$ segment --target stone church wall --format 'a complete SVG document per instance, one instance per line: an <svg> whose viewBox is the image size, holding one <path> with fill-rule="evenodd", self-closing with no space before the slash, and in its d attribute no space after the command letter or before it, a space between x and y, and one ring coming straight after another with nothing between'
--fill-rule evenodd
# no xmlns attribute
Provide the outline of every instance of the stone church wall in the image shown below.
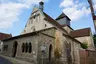
<svg viewBox="0 0 96 64"><path fill-rule="evenodd" d="M48 57L49 53L48 54L49 50L49 46L52 45L52 51L54 50L54 37L55 39L54 35L54 31L55 33L54 28L51 29L45 30L40 32L35 35L31 36L23 37L11 40L5 41L4 42L4 46L7 45L8 46L7 50L3 51L2 54L4 55L11 56L12 58L12 53L13 45L15 41L18 43L16 55L15 57L19 59L21 59L32 62L37 61L39 59L40 60L41 59L42 61L42 56L40 48L42 48L40 47L44 45L46 48L46 52L45 50L46 54L44 55L46 55L45 59L48 59L49 55ZM28 45L31 41L32 47L32 52L31 53L27 52L22 52L22 44L25 43L25 44L28 43ZM52 53L52 58L53 56L53 52L50 53Z"/></svg>

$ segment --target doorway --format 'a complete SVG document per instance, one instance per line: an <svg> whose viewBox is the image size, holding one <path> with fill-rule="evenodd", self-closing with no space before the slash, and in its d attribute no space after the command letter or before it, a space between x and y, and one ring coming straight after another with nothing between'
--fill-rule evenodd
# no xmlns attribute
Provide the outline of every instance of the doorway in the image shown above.
<svg viewBox="0 0 96 64"><path fill-rule="evenodd" d="M12 57L15 57L16 55L17 50L17 46L18 44L16 40L13 45L12 54L13 52Z"/></svg>
<svg viewBox="0 0 96 64"><path fill-rule="evenodd" d="M49 47L49 62L51 60L52 52L52 44L50 44Z"/></svg>

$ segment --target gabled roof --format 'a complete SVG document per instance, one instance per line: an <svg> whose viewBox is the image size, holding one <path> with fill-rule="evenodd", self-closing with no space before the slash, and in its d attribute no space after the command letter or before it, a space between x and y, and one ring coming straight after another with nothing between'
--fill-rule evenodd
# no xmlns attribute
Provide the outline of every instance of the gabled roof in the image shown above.
<svg viewBox="0 0 96 64"><path fill-rule="evenodd" d="M0 40L1 40L12 37L12 35L10 34L0 33Z"/></svg>
<svg viewBox="0 0 96 64"><path fill-rule="evenodd" d="M61 18L67 17L68 19L69 20L70 20L67 15L66 16L63 12L59 17L56 18L56 20L63 19Z"/></svg>
<svg viewBox="0 0 96 64"><path fill-rule="evenodd" d="M46 20L50 23L57 27L63 31L67 33L68 32L64 29L62 27L59 23L52 18L44 12L43 11L45 18L46 16L45 20Z"/></svg>
<svg viewBox="0 0 96 64"><path fill-rule="evenodd" d="M70 36L74 38L79 37L90 36L91 29L89 28L85 28L83 29L75 30L70 32Z"/></svg>

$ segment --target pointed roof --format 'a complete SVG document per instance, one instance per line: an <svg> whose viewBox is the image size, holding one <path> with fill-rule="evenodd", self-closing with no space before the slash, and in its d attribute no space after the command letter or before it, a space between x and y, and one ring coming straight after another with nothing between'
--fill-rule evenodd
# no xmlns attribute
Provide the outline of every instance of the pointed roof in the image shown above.
<svg viewBox="0 0 96 64"><path fill-rule="evenodd" d="M68 32L64 29L62 27L59 23L48 15L44 12L43 13L46 18L44 19L46 20L50 23L57 27L63 31L67 33Z"/></svg>
<svg viewBox="0 0 96 64"><path fill-rule="evenodd" d="M70 32L70 36L74 38L79 37L89 36L91 31L91 29L89 28L85 28L83 29L75 30Z"/></svg>
<svg viewBox="0 0 96 64"><path fill-rule="evenodd" d="M62 19L62 18L66 17L70 20L67 15L66 15L62 12L61 16L60 14L59 17L56 18L56 20Z"/></svg>

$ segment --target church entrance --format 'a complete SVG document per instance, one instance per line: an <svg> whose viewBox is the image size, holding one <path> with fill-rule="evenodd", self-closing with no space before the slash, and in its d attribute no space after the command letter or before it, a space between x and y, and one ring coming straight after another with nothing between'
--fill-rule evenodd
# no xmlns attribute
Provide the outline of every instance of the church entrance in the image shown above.
<svg viewBox="0 0 96 64"><path fill-rule="evenodd" d="M50 44L49 47L49 62L51 60L52 52L52 44Z"/></svg>
<svg viewBox="0 0 96 64"><path fill-rule="evenodd" d="M17 46L18 44L16 40L13 45L12 53L12 57L15 57L16 55L17 50Z"/></svg>

